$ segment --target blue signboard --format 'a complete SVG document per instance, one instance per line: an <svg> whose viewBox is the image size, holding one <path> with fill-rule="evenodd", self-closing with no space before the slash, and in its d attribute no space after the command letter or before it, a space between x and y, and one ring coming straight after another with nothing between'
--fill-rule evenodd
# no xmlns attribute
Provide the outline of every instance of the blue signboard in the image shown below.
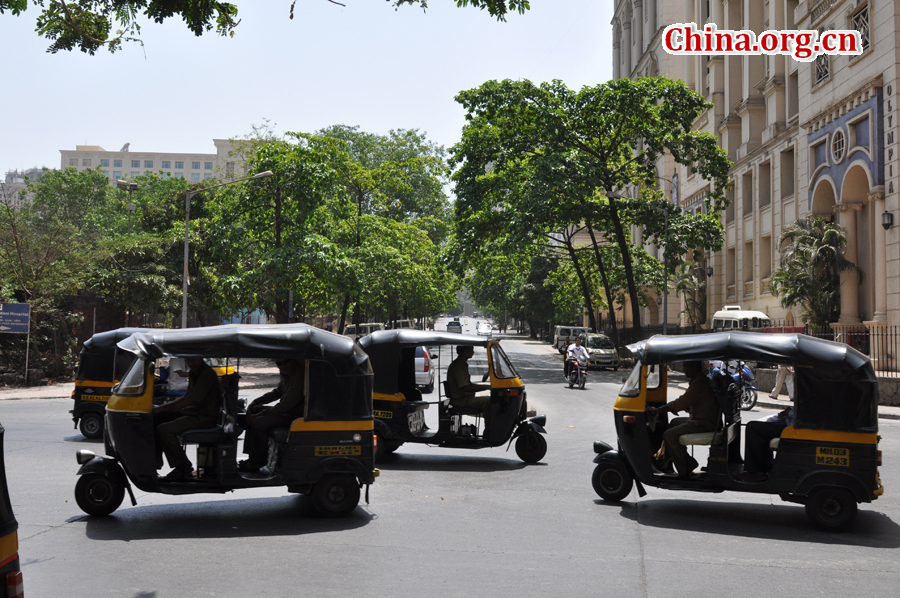
<svg viewBox="0 0 900 598"><path fill-rule="evenodd" d="M20 333L25 334L29 333L30 313L30 304L24 303L16 303L12 304L4 303L0 303L0 333Z"/></svg>

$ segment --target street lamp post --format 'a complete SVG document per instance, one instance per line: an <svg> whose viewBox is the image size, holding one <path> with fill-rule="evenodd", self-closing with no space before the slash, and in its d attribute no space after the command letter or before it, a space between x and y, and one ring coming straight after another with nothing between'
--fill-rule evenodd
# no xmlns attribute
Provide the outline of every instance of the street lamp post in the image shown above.
<svg viewBox="0 0 900 598"><path fill-rule="evenodd" d="M200 189L186 191L185 198L185 232L184 255L183 278L183 290L182 329L187 329L188 287L189 230L190 208L190 201L194 196L203 191L226 186L241 182L260 179L270 177L274 174L271 170L255 174L255 175Z"/></svg>
<svg viewBox="0 0 900 598"><path fill-rule="evenodd" d="M116 183L117 188L128 191L129 200L125 207L129 215L129 226L128 233L131 234L131 214L136 210L136 206L132 201L132 192L138 188L137 183L131 183L117 178Z"/></svg>

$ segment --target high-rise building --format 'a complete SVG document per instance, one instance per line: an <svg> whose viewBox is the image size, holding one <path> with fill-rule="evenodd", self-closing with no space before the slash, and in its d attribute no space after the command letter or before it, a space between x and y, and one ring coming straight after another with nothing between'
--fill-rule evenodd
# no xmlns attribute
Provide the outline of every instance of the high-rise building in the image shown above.
<svg viewBox="0 0 900 598"><path fill-rule="evenodd" d="M900 182L897 119L900 3L871 0L617 0L612 20L614 77L664 76L680 80L714 104L693 125L716 136L734 164L730 172L734 189L727 194L732 204L722 216L726 246L707 259L714 272L709 288L708 315L728 304L766 312L773 318L801 323L802 314L784 309L769 288L770 277L780 263L780 241L783 230L799 218L813 214L842 224L847 234L846 256L860 266L863 276L848 271L842 275L840 322L834 328L865 324L868 328L900 323L900 220L897 216ZM822 55L813 62L799 62L788 56L671 55L662 48L662 32L667 25L676 23L715 24L719 30L850 30L860 31L861 55ZM710 184L666 157L658 166L663 190L684 209L701 209ZM661 317L648 312L652 324ZM885 230L881 223L896 223Z"/></svg>

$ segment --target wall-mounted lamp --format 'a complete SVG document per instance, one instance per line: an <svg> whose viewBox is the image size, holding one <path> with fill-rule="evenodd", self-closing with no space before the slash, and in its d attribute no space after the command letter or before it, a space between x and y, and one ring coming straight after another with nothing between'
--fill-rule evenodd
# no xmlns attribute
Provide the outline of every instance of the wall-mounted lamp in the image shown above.
<svg viewBox="0 0 900 598"><path fill-rule="evenodd" d="M657 297L656 300L658 306L661 306L663 301L662 297Z"/></svg>
<svg viewBox="0 0 900 598"><path fill-rule="evenodd" d="M885 211L882 215L882 226L886 231L892 227L893 221L893 212Z"/></svg>
<svg viewBox="0 0 900 598"><path fill-rule="evenodd" d="M706 270L707 277L711 277L710 278L713 276L714 270L712 266L708 266Z"/></svg>

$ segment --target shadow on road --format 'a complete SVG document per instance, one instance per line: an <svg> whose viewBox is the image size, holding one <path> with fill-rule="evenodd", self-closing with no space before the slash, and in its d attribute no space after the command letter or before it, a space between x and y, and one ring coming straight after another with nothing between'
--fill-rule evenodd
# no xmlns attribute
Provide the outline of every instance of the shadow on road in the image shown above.
<svg viewBox="0 0 900 598"><path fill-rule="evenodd" d="M501 471L511 471L521 469L529 465L517 459L493 457L468 457L456 455L437 455L405 454L398 452L385 458L376 465L379 469L389 471L433 471L487 473Z"/></svg>
<svg viewBox="0 0 900 598"><path fill-rule="evenodd" d="M238 538L258 536L295 536L360 528L374 519L373 515L366 511L363 503L347 517L330 519L317 516L309 496L283 496L285 497L214 501L195 503L138 506L122 509L106 517L81 516L69 521L81 520L86 522L86 536L93 540L135 541L140 540L202 538Z"/></svg>
<svg viewBox="0 0 900 598"><path fill-rule="evenodd" d="M806 516L804 508L799 505L772 505L707 501L655 499L636 503L617 504L621 509L621 515L644 526L734 536L799 542L895 549L900 547L900 526L882 513L861 508L851 530L841 533L822 531L814 527ZM613 505L598 499L596 503L602 505Z"/></svg>
<svg viewBox="0 0 900 598"><path fill-rule="evenodd" d="M87 438L80 434L76 434L78 435L68 436L63 438L64 442L80 443L87 444L102 444L103 442L102 438L95 439L91 439Z"/></svg>

